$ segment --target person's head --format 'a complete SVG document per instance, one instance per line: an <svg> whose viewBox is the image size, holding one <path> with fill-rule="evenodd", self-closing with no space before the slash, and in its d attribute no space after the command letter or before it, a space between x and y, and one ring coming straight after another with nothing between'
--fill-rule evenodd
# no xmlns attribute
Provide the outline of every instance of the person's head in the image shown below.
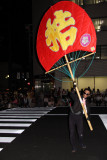
<svg viewBox="0 0 107 160"><path fill-rule="evenodd" d="M83 93L83 97L86 98L88 98L89 97L91 92L89 88L85 88Z"/></svg>

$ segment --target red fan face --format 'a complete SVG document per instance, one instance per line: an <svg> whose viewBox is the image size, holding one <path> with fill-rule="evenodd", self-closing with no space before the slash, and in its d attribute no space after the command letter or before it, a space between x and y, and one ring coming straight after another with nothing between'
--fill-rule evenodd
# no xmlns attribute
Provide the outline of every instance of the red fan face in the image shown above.
<svg viewBox="0 0 107 160"><path fill-rule="evenodd" d="M91 52L95 52L96 50L96 33L92 22L89 16L88 15L81 7L74 3L69 1L61 1L52 6L45 14L40 24L37 37L37 52L39 60L42 65L46 71L49 71L54 64L62 57L68 53L80 50Z"/></svg>

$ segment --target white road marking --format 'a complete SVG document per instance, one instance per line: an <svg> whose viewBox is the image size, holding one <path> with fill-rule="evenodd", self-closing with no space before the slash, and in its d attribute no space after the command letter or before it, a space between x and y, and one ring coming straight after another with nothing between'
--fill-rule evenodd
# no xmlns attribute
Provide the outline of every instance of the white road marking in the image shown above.
<svg viewBox="0 0 107 160"><path fill-rule="evenodd" d="M2 149L4 148L0 148L0 151L4 150Z"/></svg>
<svg viewBox="0 0 107 160"><path fill-rule="evenodd" d="M17 137L0 137L0 143L10 143Z"/></svg>
<svg viewBox="0 0 107 160"><path fill-rule="evenodd" d="M107 114L100 114L99 116L101 119L107 131Z"/></svg>
<svg viewBox="0 0 107 160"><path fill-rule="evenodd" d="M34 122L38 119L0 119L0 122L7 122L5 121L12 122Z"/></svg>
<svg viewBox="0 0 107 160"><path fill-rule="evenodd" d="M14 127L28 127L39 118L40 118L45 115L55 108L57 107L43 107L27 108L23 108L17 107L19 108L13 108L1 111L0 112L0 127L4 127L4 129L0 129L0 134L13 134L18 135L16 134L20 134L26 129L14 129ZM17 137L0 137L0 143L10 143ZM4 148L0 148L0 151L4 150L2 149ZM9 129L6 128L9 127L13 127ZM24 123L24 122L28 122L29 123ZM3 122L5 123L2 123ZM12 123L13 122L15 123Z"/></svg>
<svg viewBox="0 0 107 160"><path fill-rule="evenodd" d="M30 123L26 123L28 124L24 123L0 123L0 126L2 126L6 127L4 126L9 127L28 127L32 124Z"/></svg>
<svg viewBox="0 0 107 160"><path fill-rule="evenodd" d="M11 134L9 133L14 134L20 134L25 130L23 129L0 129L0 133L8 133Z"/></svg>

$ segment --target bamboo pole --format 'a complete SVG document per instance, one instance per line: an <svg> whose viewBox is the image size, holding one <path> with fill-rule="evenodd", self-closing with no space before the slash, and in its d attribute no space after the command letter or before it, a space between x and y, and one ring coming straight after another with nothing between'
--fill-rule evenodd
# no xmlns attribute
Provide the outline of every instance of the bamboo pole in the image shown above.
<svg viewBox="0 0 107 160"><path fill-rule="evenodd" d="M85 58L94 54L96 53L94 52L93 52L89 54L81 57L72 61L68 62L68 64L67 63L55 68L50 70L47 72L44 73L46 74L56 70L61 68L65 66L79 60Z"/></svg>
<svg viewBox="0 0 107 160"><path fill-rule="evenodd" d="M88 124L91 131L93 130L91 123L88 117L88 115L86 111L83 103L81 97L80 93L77 86L76 87L76 91L78 96L83 110ZM69 71L71 75L73 82L75 82L75 81L71 68L66 54L65 57Z"/></svg>

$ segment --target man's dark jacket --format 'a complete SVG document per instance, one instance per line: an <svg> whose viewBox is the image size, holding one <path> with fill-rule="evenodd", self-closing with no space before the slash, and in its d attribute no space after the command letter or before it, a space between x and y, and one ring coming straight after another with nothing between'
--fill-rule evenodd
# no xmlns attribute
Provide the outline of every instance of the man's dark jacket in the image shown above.
<svg viewBox="0 0 107 160"><path fill-rule="evenodd" d="M71 94L71 98L70 103L71 104L70 107L71 112L75 114L78 113L76 114L80 113L83 113L83 111L80 101L76 92L74 90ZM90 112L90 110L88 98L87 97L86 102L87 114L91 113ZM81 97L82 99L84 98L82 97Z"/></svg>

